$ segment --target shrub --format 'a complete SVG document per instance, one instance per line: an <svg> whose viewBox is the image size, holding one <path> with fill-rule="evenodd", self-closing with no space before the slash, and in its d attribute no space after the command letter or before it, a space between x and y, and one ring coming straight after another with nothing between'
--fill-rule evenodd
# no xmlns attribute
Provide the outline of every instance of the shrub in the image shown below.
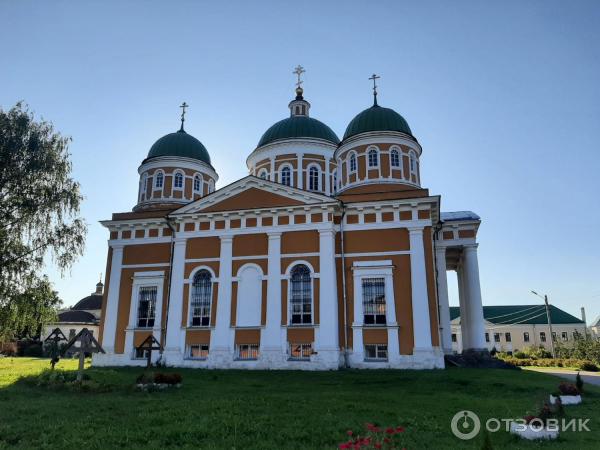
<svg viewBox="0 0 600 450"><path fill-rule="evenodd" d="M578 369L581 370L585 371L598 372L599 370L598 366L592 362L588 361L584 361L579 365Z"/></svg>
<svg viewBox="0 0 600 450"><path fill-rule="evenodd" d="M165 384L174 385L182 383L182 376L177 373L159 373L154 374L154 383L161 384Z"/></svg>
<svg viewBox="0 0 600 450"><path fill-rule="evenodd" d="M522 351L516 351L513 353L513 357L519 359L524 359L528 358L527 354Z"/></svg>
<svg viewBox="0 0 600 450"><path fill-rule="evenodd" d="M560 393L560 395L571 396L579 395L580 393L576 385L572 383L568 382L561 382L558 387L558 389Z"/></svg>
<svg viewBox="0 0 600 450"><path fill-rule="evenodd" d="M43 352L42 343L34 341L29 341L25 343L22 352L22 356L27 357L43 357Z"/></svg>

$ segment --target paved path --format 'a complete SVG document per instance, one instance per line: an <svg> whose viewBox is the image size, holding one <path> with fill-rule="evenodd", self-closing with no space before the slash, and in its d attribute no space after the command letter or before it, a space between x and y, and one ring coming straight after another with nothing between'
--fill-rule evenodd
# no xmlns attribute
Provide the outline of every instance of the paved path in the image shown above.
<svg viewBox="0 0 600 450"><path fill-rule="evenodd" d="M543 373L551 374L556 376L574 381L577 373L577 371L571 370L567 370L547 368L533 367L529 367L524 370L529 370L538 372ZM579 371L579 372L585 384L586 383L592 384L600 386L600 372L593 372Z"/></svg>

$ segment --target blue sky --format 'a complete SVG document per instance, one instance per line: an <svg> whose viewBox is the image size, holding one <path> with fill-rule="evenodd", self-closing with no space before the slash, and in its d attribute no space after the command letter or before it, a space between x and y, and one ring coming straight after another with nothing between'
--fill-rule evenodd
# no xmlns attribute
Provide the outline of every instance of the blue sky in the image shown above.
<svg viewBox="0 0 600 450"><path fill-rule="evenodd" d="M484 304L536 304L531 288L549 295L552 303L576 315L584 305L590 318L600 315L600 211L598 207L600 156L600 3L593 1L541 1L457 2L244 2L156 1L0 2L0 106L5 109L24 99L38 115L52 121L60 132L72 136L73 176L80 181L85 199L82 212L90 227L85 256L62 278L50 265L47 270L67 306L91 292L105 266L107 232L97 223L114 212L131 210L137 198L137 168L155 139L178 128L180 102L190 103L186 130L206 144L223 186L247 174L245 159L269 126L287 115L294 85L293 67L301 63L305 68L305 96L312 104L311 115L325 122L340 136L353 116L371 104L370 73L381 74L379 103L403 114L423 147L422 182L434 194L442 194L442 210L473 210L481 216L479 259ZM456 304L455 277L450 276L452 303Z"/></svg>

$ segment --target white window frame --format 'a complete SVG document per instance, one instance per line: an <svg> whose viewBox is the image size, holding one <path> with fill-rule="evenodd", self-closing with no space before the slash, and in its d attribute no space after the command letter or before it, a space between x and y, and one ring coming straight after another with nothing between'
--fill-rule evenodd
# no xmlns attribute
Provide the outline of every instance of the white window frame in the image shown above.
<svg viewBox="0 0 600 450"><path fill-rule="evenodd" d="M353 326L384 327L397 326L396 313L394 294L393 265L391 260L384 260L382 261L355 261L352 268L353 272L354 286L354 321ZM386 324L365 325L363 322L364 317L363 306L363 297L362 280L366 278L384 278L386 303Z"/></svg>
<svg viewBox="0 0 600 450"><path fill-rule="evenodd" d="M139 202L148 200L148 196L146 195L147 185L147 180L148 176L147 173L144 173L141 178L140 184L139 197Z"/></svg>
<svg viewBox="0 0 600 450"><path fill-rule="evenodd" d="M260 356L260 344L256 343L249 344L245 343L235 344L235 360L240 361L253 361L257 360ZM243 347L247 347L248 351L252 348L254 348L256 356L249 358L244 358L240 357L241 351Z"/></svg>
<svg viewBox="0 0 600 450"><path fill-rule="evenodd" d="M408 155L409 159L409 171L411 176L414 174L417 181L418 182L417 160L417 159L415 150L410 150Z"/></svg>
<svg viewBox="0 0 600 450"><path fill-rule="evenodd" d="M185 359L202 361L207 359L209 354L209 344L203 343L199 344L189 344L186 349L186 355ZM206 356L202 356L198 357L192 356L192 347L203 347L205 346L206 348Z"/></svg>
<svg viewBox="0 0 600 450"><path fill-rule="evenodd" d="M366 152L367 160L367 170L376 169L380 167L380 152L378 148L374 146L369 146L371 147L368 147ZM375 153L376 160L376 164L374 165L371 164L371 155Z"/></svg>
<svg viewBox="0 0 600 450"><path fill-rule="evenodd" d="M185 185L185 174L178 170L173 173L173 180L172 184L173 186L173 190L178 190L182 191L184 189ZM176 182L178 174L179 175L181 175L181 186L178 187Z"/></svg>
<svg viewBox="0 0 600 450"><path fill-rule="evenodd" d="M265 168L261 168L258 173L258 178L265 180L269 180L269 174L267 169Z"/></svg>
<svg viewBox="0 0 600 450"><path fill-rule="evenodd" d="M215 184L214 180L210 179L208 183L208 192L209 194L215 191Z"/></svg>
<svg viewBox="0 0 600 450"><path fill-rule="evenodd" d="M313 343L294 343L290 342L288 346L288 359L291 361L310 361L310 358L313 352ZM292 351L293 347L300 347L300 356L296 357L292 355Z"/></svg>
<svg viewBox="0 0 600 450"><path fill-rule="evenodd" d="M196 173L193 178L192 186L193 190L194 193L198 193L202 194L203 181L203 177L198 173ZM196 189L196 181L198 181L198 185L199 185L198 189Z"/></svg>
<svg viewBox="0 0 600 450"><path fill-rule="evenodd" d="M389 348L387 343L381 343L377 344L364 344L364 362L385 362L389 360ZM375 358L371 358L367 357L367 347L375 347L375 354L376 354ZM385 347L385 357L379 357L380 347ZM383 351L383 349L380 350Z"/></svg>
<svg viewBox="0 0 600 450"><path fill-rule="evenodd" d="M189 328L210 328L212 325L213 301L215 293L215 284L218 280L215 275L214 271L208 266L202 265L194 268L191 272L189 277L186 281L186 284L188 284L188 305L187 318L186 323ZM195 276L200 270L205 270L209 272L211 276L211 302L209 318L209 325L197 325L193 326L192 323L193 315L192 306L193 284Z"/></svg>
<svg viewBox="0 0 600 450"><path fill-rule="evenodd" d="M314 279L318 277L312 265L306 261L302 260L298 260L292 262L288 267L286 271L287 287L287 307L288 313L287 322L287 326L292 327L301 327L314 325L315 315L315 307L314 303L315 287ZM311 276L311 319L310 323L300 323L292 324L292 318L291 287L291 272L296 265L305 265L309 269Z"/></svg>
<svg viewBox="0 0 600 450"><path fill-rule="evenodd" d="M290 164L285 164L281 166L280 165L279 176L279 183L284 185L287 186L293 186L293 169ZM289 184L284 183L283 175L286 168L289 172Z"/></svg>
<svg viewBox="0 0 600 450"><path fill-rule="evenodd" d="M323 189L321 189L322 179L321 181L322 175L322 170L318 165L314 164L310 164L307 168L308 179L307 180L307 187L309 191L315 192L319 192ZM316 178L317 184L316 188L311 188L311 184L313 176L313 169L316 170L316 174L317 174Z"/></svg>
<svg viewBox="0 0 600 450"><path fill-rule="evenodd" d="M164 187L165 175L163 171L161 170L157 170L154 174L154 179L153 188L157 190L162 190ZM158 185L159 175L161 175L160 180L161 180L160 185L161 186Z"/></svg>
<svg viewBox="0 0 600 450"><path fill-rule="evenodd" d="M352 174L357 173L358 163L357 158L358 160L357 153L353 151L350 151L348 157L348 174ZM351 167L354 165L354 168Z"/></svg>

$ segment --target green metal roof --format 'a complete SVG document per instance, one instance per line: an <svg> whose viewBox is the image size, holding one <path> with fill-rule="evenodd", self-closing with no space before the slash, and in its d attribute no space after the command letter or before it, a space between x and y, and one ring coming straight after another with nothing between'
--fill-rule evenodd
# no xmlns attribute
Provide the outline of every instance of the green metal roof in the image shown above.
<svg viewBox="0 0 600 450"><path fill-rule="evenodd" d="M408 124L402 116L393 110L375 105L358 114L349 124L344 135L343 140L355 135L362 133L376 131L397 131L413 136Z"/></svg>
<svg viewBox="0 0 600 450"><path fill-rule="evenodd" d="M340 141L336 134L328 126L316 119L304 116L293 116L280 121L271 126L263 135L260 140L257 147L260 147L269 143L279 140L294 138L315 138L325 140L337 145Z"/></svg>
<svg viewBox="0 0 600 450"><path fill-rule="evenodd" d="M192 158L200 160L210 165L212 165L208 151L200 141L194 137L188 134L183 129L166 135L156 141L151 148L146 159L162 156L171 156Z"/></svg>
<svg viewBox="0 0 600 450"><path fill-rule="evenodd" d="M499 305L497 306L483 306L484 319L495 324L531 324L540 325L547 324L547 317L544 305ZM550 304L550 316L553 324L584 324L582 320ZM460 316L460 307L450 307L450 317L452 321Z"/></svg>

